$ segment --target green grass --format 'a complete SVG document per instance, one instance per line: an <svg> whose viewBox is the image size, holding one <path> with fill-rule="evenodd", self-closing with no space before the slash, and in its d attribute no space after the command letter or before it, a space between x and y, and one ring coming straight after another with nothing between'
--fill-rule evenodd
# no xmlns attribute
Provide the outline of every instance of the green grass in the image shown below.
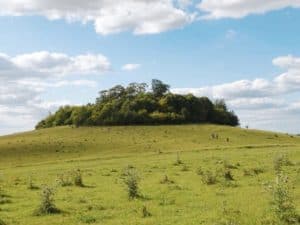
<svg viewBox="0 0 300 225"><path fill-rule="evenodd" d="M273 197L269 189L276 177L272 160L279 154L287 154L293 165L283 167L294 187L293 192L294 201L299 213L300 205L300 138L282 134L211 125L185 125L183 126L139 126L117 127L77 128L64 127L40 130L0 138L0 187L5 196L6 201L0 202L0 217L7 225L54 225L95 224L124 225L128 224L183 225L203 224L208 225L218 224L223 215L224 208L232 210L240 224L252 225L261 223L262 219L270 215L270 203ZM44 184L53 187L55 192L55 205L62 213L36 217L33 212L39 207L41 189ZM222 168L225 161L233 176L232 185L227 185L220 177L216 184L208 185L202 182L201 175L197 174L198 169L215 172L218 168ZM140 197L133 200L128 199L127 187L124 181L123 171L129 165L134 166L138 172L140 179L139 185ZM81 171L84 186L80 187L67 185L63 187L57 183L57 177L62 174L69 175L78 169ZM144 206L152 216L143 217ZM218 133L219 139L211 139L211 133ZM27 188L29 179L34 184L34 189ZM168 180L162 183L167 175ZM178 156L182 164L178 163ZM245 176L245 171L250 172Z"/></svg>

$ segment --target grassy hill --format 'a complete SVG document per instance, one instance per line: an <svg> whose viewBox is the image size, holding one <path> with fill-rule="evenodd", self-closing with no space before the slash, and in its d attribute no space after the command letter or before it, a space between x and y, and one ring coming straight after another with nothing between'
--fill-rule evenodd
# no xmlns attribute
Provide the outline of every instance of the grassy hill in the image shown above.
<svg viewBox="0 0 300 225"><path fill-rule="evenodd" d="M274 158L284 155L291 162L284 165L282 170L289 176L289 182L293 185L292 196L298 211L300 207L300 138L283 134L212 125L180 125L176 126L142 126L81 128L61 127L34 131L15 135L0 137L0 186L4 195L0 199L0 218L8 224L33 225L50 225L97 224L154 224L159 225L224 224L231 220L236 222L226 224L261 224L271 216L272 187L276 176L274 168ZM39 205L41 189L45 184L51 186L55 192L55 204L63 212L59 214L44 216L36 216L32 214ZM141 198L129 201L124 180L124 172L134 167L140 178L139 187ZM73 171L80 169L85 187L67 186L60 185L63 180L71 179ZM229 181L218 175L214 184L208 184L205 180L205 172L217 173L224 168L229 171L234 180ZM143 217L143 208L150 212L151 216ZM28 184L32 184L38 188L29 189ZM219 137L212 139L212 133Z"/></svg>

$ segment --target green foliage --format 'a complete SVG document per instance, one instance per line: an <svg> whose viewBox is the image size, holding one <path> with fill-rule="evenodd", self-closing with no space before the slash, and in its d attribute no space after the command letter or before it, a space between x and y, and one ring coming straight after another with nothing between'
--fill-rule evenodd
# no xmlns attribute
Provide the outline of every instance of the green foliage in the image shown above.
<svg viewBox="0 0 300 225"><path fill-rule="evenodd" d="M125 184L127 185L128 195L129 199L133 199L139 197L139 188L138 186L140 178L139 177L136 170L132 168L127 171L125 179Z"/></svg>
<svg viewBox="0 0 300 225"><path fill-rule="evenodd" d="M288 177L286 176L282 173L281 173L277 175L277 177L275 185L273 189L273 201L274 211L277 217L281 222L282 223L287 225L290 224L299 224L300 222L300 216L297 214L293 198L291 193L291 189L288 182Z"/></svg>
<svg viewBox="0 0 300 225"><path fill-rule="evenodd" d="M161 81L156 79L153 79L152 82L152 90L155 97L160 97L164 95L165 93L169 91L170 87L169 85L165 84Z"/></svg>
<svg viewBox="0 0 300 225"><path fill-rule="evenodd" d="M34 214L38 216L43 215L51 214L55 214L60 213L60 210L56 208L55 204L54 203L54 193L53 189L47 186L44 186L42 190L41 197L41 201L40 205Z"/></svg>
<svg viewBox="0 0 300 225"><path fill-rule="evenodd" d="M6 225L6 223L4 221L0 219L0 225Z"/></svg>
<svg viewBox="0 0 300 225"><path fill-rule="evenodd" d="M281 155L277 155L274 159L274 168L276 172L276 173L280 173L282 171L282 167L285 166L289 166L294 164L291 162L286 154L279 154Z"/></svg>
<svg viewBox="0 0 300 225"><path fill-rule="evenodd" d="M213 171L207 170L205 171L203 171L199 172L198 170L198 174L200 174L202 182L205 184L210 185L216 184L217 182L217 174L212 172Z"/></svg>
<svg viewBox="0 0 300 225"><path fill-rule="evenodd" d="M64 174L59 174L57 177L57 181L58 185L63 186L61 187L71 186L73 184L71 178L70 174L66 173L62 173Z"/></svg>
<svg viewBox="0 0 300 225"><path fill-rule="evenodd" d="M100 91L100 96L96 99L96 103L83 106L67 106L59 108L55 113L50 115L36 125L37 129L57 126L72 125L77 127L82 126L111 125L151 124L172 124L195 123L213 123L233 126L237 126L239 123L238 117L232 112L227 110L227 106L223 100L216 101L215 105L207 97L196 97L190 94L184 95L173 94L169 92L169 85L165 84L161 81L157 80L152 80L152 91L147 92L147 84L143 83L132 83L125 87L118 85L108 90Z"/></svg>

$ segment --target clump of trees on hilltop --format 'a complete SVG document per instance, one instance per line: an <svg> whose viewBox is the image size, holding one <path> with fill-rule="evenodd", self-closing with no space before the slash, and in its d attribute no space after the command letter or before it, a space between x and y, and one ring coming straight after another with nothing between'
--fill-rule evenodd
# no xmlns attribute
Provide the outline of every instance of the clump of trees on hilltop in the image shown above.
<svg viewBox="0 0 300 225"><path fill-rule="evenodd" d="M67 125L84 126L117 125L143 125L175 124L198 123L210 123L237 126L240 121L233 111L229 111L224 100L218 100L213 103L206 97L197 97L191 94L184 95L174 94L170 92L170 86L159 80L153 79L151 88L148 92L148 85L144 83L132 83L125 87L118 85L108 90L99 91L99 96L94 104L89 104L82 106L68 106L60 107L55 113L50 115L36 125L36 129Z"/></svg>

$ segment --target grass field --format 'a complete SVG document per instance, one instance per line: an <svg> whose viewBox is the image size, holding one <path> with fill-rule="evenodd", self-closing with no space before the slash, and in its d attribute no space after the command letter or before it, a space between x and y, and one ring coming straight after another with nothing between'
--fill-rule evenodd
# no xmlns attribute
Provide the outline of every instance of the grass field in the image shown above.
<svg viewBox="0 0 300 225"><path fill-rule="evenodd" d="M296 136L221 126L207 125L185 125L183 126L144 126L81 128L62 127L35 131L0 138L0 184L2 195L0 202L0 219L9 225L62 225L89 224L128 225L141 224L158 225L241 224L250 225L261 224L272 215L272 193L271 189L276 177L273 160L283 154L292 162L282 168L288 176L294 202L299 214L300 206L300 138ZM55 192L54 198L56 207L62 211L58 214L38 216L33 214L40 204L42 187L49 185ZM133 200L129 200L124 175L130 168L139 174L139 197ZM203 171L220 171L225 168L234 177L232 182L220 177L212 184L203 183ZM59 177L71 177L70 173L79 169L81 171L84 187L69 185L63 186L58 183ZM28 189L29 183L37 187ZM216 134L219 138L212 138L212 134Z"/></svg>

